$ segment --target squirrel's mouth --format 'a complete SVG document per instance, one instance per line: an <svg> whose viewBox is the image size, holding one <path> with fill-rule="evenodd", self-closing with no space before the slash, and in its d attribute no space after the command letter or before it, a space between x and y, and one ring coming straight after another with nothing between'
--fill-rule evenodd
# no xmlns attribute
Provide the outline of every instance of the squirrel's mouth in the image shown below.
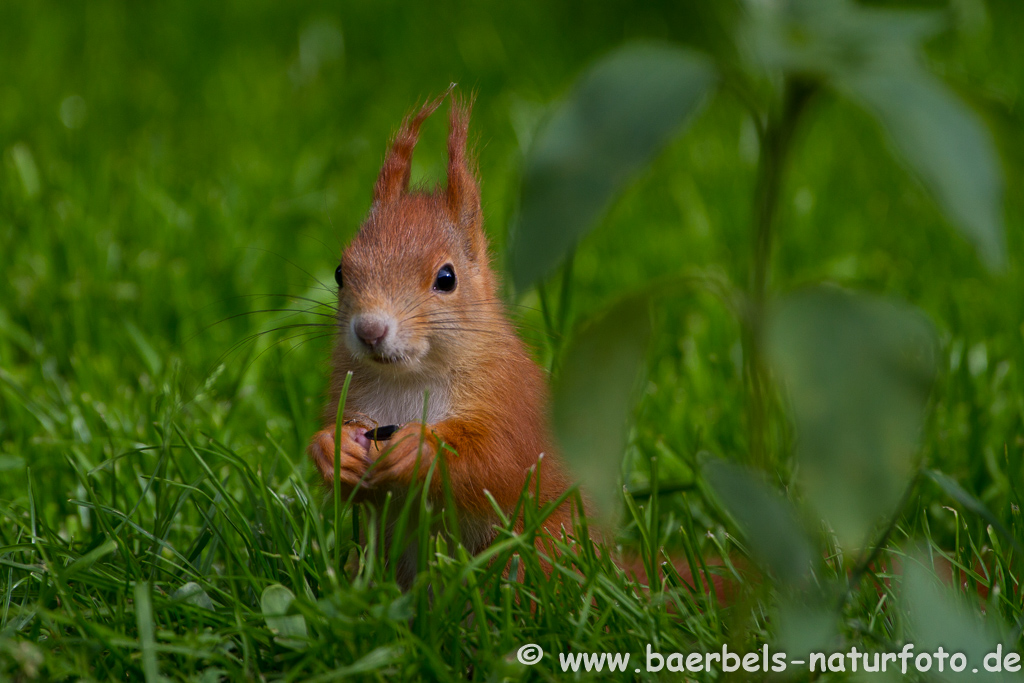
<svg viewBox="0 0 1024 683"><path fill-rule="evenodd" d="M411 365L416 359L415 354L381 350L375 351L367 351L362 354L363 359L371 365L395 368Z"/></svg>
<svg viewBox="0 0 1024 683"><path fill-rule="evenodd" d="M380 368L386 367L390 368L397 369L410 364L414 359L410 354L406 353L397 352L393 349L369 349L364 347L351 349L353 359L368 366Z"/></svg>

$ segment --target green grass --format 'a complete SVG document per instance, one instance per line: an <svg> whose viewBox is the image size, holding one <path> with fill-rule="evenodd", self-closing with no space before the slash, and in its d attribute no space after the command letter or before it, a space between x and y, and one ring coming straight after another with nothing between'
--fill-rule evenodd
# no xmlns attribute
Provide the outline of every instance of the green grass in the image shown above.
<svg viewBox="0 0 1024 683"><path fill-rule="evenodd" d="M470 558L449 538L423 543L423 574L403 595L385 564L377 512L334 509L307 464L303 449L320 424L329 342L317 328L276 328L315 321L311 315L262 311L309 308L298 296L330 302L331 271L366 210L386 140L407 111L454 80L477 93L474 120L487 227L497 254L503 253L523 150L540 115L585 63L629 37L659 37L715 46L703 10L673 6L514 4L364 5L343 10L317 2L139 5L105 1L87 4L9 3L0 6L0 623L0 680L453 680L562 680L557 652L611 652L745 650L780 641L780 590L744 570L734 605L722 610L674 578L646 593L613 568L605 552L566 552L549 582L539 570L530 538L502 533L491 558ZM895 650L909 635L891 562L923 543L964 570L965 605L1005 624L1007 648L1021 650L1022 612L1018 553L994 519L1020 544L1024 432L1024 283L1022 277L1024 14L1014 0L959 4L967 19L929 45L932 64L985 118L994 131L1007 178L1008 270L992 275L888 151L873 122L832 97L818 101L800 136L785 185L771 285L779 292L824 280L908 301L923 310L940 332L941 356L921 449L924 465L948 475L989 512L985 514L922 477L877 557L843 596L836 643ZM664 295L654 308L655 334L626 457L627 483L639 490L650 483L649 457L656 455L660 487L685 486L624 508L620 541L637 549L665 546L696 561L746 553L731 521L693 472L709 456L744 461L748 446L739 326L713 295ZM745 284L757 139L739 102L719 96L628 191L575 255L572 316L581 321L656 278L702 267ZM275 583L289 588L309 633L300 648L274 637L262 612L261 595ZM443 173L443 124L430 123L418 152L413 175L431 183ZM545 360L550 356L534 294L523 297L523 326ZM780 486L789 484L789 425L780 415L773 426ZM516 648L532 641L550 655L534 668L516 662ZM821 581L843 586L844 569L832 561L819 565ZM528 568L523 583L499 576L510 561ZM805 526L834 551L816 519Z"/></svg>

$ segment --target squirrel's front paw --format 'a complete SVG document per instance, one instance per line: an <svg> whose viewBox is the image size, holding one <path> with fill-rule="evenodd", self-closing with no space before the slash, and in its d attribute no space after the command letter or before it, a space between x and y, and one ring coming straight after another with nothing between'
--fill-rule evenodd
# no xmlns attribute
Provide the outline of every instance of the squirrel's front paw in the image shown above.
<svg viewBox="0 0 1024 683"><path fill-rule="evenodd" d="M362 479L372 461L369 455L370 442L365 435L367 426L359 424L349 424L342 427L342 441L340 451L340 482L349 487L365 488L366 484ZM319 432L314 436L308 449L309 455L327 487L332 487L335 479L334 465L335 453L335 429L327 429Z"/></svg>
<svg viewBox="0 0 1024 683"><path fill-rule="evenodd" d="M408 423L386 441L374 441L369 448L370 457L376 460L369 473L368 479L372 485L392 484L407 485L416 477L423 478L428 471L438 447L437 439L427 425L426 430L422 423Z"/></svg>

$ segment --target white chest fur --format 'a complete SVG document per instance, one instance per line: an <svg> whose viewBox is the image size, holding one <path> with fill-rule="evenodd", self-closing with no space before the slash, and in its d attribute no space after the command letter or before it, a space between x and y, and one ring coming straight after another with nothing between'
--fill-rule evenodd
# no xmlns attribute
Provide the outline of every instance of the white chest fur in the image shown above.
<svg viewBox="0 0 1024 683"><path fill-rule="evenodd" d="M364 414L379 425L396 425L423 420L425 401L427 410L427 423L432 424L442 421L450 415L450 392L446 385L433 385L415 381L406 381L385 377L379 377L369 381L351 394L349 405L353 411Z"/></svg>

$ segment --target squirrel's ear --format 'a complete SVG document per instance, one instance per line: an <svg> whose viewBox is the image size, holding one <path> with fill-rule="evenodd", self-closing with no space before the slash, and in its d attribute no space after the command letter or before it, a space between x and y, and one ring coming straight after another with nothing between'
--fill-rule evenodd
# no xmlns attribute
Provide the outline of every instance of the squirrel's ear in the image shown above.
<svg viewBox="0 0 1024 683"><path fill-rule="evenodd" d="M448 207L452 220L467 237L470 256L474 258L485 255L486 245L483 232L479 189L467 158L467 138L471 104L453 97L450 115L450 129L448 141L448 167L446 196Z"/></svg>
<svg viewBox="0 0 1024 683"><path fill-rule="evenodd" d="M403 121L386 156L374 188L373 198L375 203L383 203L395 200L408 191L409 186L412 154L418 138L420 126L440 105L451 90L450 89L437 98L425 104L415 116L407 116Z"/></svg>

